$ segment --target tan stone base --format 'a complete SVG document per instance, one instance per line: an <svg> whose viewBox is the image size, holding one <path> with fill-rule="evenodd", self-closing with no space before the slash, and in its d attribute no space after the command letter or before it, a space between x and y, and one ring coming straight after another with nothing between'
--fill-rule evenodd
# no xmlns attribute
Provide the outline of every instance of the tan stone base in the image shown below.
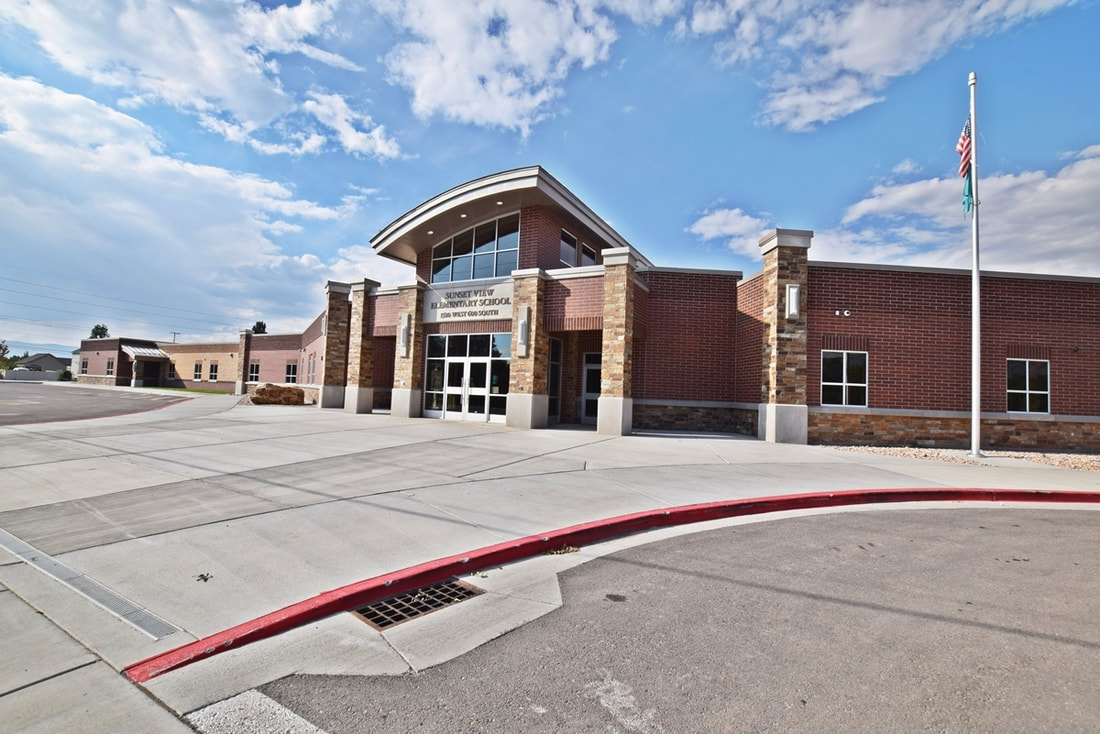
<svg viewBox="0 0 1100 734"><path fill-rule="evenodd" d="M328 409L341 409L344 407L345 391L345 387L338 385L325 385L318 388L318 407Z"/></svg>
<svg viewBox="0 0 1100 734"><path fill-rule="evenodd" d="M808 408L804 405L776 404L760 404L758 416L758 437L768 442L780 443L803 444L808 443Z"/></svg>
<svg viewBox="0 0 1100 734"><path fill-rule="evenodd" d="M548 424L549 397L545 395L535 395L520 393L509 393L507 397L506 424L511 427L532 429L537 428L545 428Z"/></svg>
<svg viewBox="0 0 1100 734"><path fill-rule="evenodd" d="M748 407L740 407L721 405L675 405L659 404L635 400L633 408L633 428L638 429L734 433L753 436L757 436L758 411L755 405Z"/></svg>
<svg viewBox="0 0 1100 734"><path fill-rule="evenodd" d="M971 439L970 415L964 413L932 415L846 412L837 413L816 409L809 415L809 440L815 444L851 445L908 446L944 448L969 448ZM1100 421L1073 417L1044 416L1033 418L1007 415L981 419L981 446L985 448L1045 450L1055 451L1100 451Z"/></svg>
<svg viewBox="0 0 1100 734"><path fill-rule="evenodd" d="M345 411L358 414L371 413L374 407L374 390L370 387L361 387L349 386L344 388L344 403L343 407Z"/></svg>
<svg viewBox="0 0 1100 734"><path fill-rule="evenodd" d="M422 403L421 390L417 389L401 388L393 388L392 392L391 407L391 416L407 418L421 416Z"/></svg>
<svg viewBox="0 0 1100 734"><path fill-rule="evenodd" d="M633 427L633 400L629 398L601 397L598 400L597 432L601 434L622 436L631 434Z"/></svg>

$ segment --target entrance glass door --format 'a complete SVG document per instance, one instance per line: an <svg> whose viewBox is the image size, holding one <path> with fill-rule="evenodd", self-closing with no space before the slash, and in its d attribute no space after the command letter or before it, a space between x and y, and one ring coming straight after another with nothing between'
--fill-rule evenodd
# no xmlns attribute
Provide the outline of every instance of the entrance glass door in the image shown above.
<svg viewBox="0 0 1100 734"><path fill-rule="evenodd" d="M444 408L442 417L446 419L467 420L486 420L489 395L489 360L485 359L455 357L446 361L446 379Z"/></svg>
<svg viewBox="0 0 1100 734"><path fill-rule="evenodd" d="M464 420L505 422L508 389L511 334L443 335L429 335L428 340L428 356L426 366L424 410L425 417Z"/></svg>

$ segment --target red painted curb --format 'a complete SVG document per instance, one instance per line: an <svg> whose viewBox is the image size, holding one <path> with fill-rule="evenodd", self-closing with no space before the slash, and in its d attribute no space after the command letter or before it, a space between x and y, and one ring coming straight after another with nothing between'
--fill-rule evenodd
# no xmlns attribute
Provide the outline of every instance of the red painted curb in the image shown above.
<svg viewBox="0 0 1100 734"><path fill-rule="evenodd" d="M1100 503L1100 492L1080 492L1049 490L1024 490L915 488L813 493L722 501L639 512L573 526L492 545L467 553L438 559L334 589L215 634L127 666L123 671L133 682L141 683L180 667L326 617L460 575L528 558L569 545L583 545L652 529L727 518L793 510L914 501Z"/></svg>

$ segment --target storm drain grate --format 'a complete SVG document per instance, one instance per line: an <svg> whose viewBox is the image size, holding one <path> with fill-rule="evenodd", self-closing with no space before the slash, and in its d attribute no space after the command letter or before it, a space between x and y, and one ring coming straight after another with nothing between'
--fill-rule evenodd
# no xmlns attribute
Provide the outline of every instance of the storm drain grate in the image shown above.
<svg viewBox="0 0 1100 734"><path fill-rule="evenodd" d="M455 579L451 579L436 584L424 587L372 603L353 612L377 629L382 630L458 603L482 594L483 590Z"/></svg>

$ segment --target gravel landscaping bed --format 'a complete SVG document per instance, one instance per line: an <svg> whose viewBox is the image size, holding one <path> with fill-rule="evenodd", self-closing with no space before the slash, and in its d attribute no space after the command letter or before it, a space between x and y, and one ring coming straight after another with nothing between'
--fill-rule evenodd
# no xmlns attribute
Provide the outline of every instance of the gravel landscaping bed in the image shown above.
<svg viewBox="0 0 1100 734"><path fill-rule="evenodd" d="M937 460L952 463L988 465L992 462L983 461L984 457L999 457L1021 459L1041 464L1082 471L1100 471L1100 455L1069 452L1014 451L986 449L982 451L983 458L972 457L967 449L948 449L897 447L851 446L835 446L834 448L846 451L912 458Z"/></svg>

